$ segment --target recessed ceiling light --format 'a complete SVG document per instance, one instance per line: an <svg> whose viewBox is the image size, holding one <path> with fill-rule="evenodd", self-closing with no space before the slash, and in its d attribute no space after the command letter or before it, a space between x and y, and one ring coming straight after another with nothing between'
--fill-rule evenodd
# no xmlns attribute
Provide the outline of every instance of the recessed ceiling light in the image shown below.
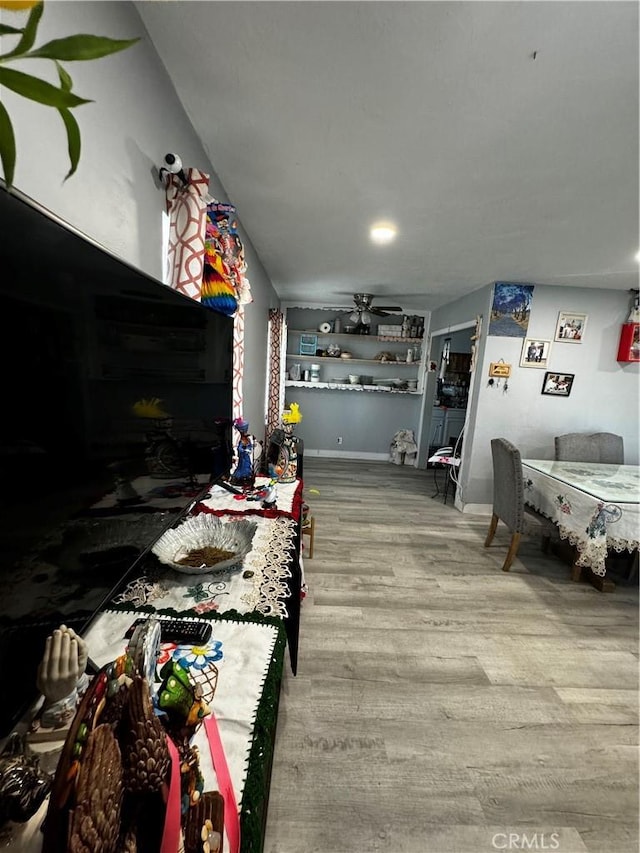
<svg viewBox="0 0 640 853"><path fill-rule="evenodd" d="M370 238L372 242L379 244L387 244L391 242L395 239L397 232L396 226L391 223L377 223L370 228Z"/></svg>

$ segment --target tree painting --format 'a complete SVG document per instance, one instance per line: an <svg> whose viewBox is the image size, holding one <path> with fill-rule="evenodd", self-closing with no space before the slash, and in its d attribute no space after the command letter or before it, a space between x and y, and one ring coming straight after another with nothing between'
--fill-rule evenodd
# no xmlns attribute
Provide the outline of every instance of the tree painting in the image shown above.
<svg viewBox="0 0 640 853"><path fill-rule="evenodd" d="M527 332L529 320L532 296L534 285L525 284L496 282L494 286L494 294L488 334L492 336L500 336L524 338Z"/></svg>

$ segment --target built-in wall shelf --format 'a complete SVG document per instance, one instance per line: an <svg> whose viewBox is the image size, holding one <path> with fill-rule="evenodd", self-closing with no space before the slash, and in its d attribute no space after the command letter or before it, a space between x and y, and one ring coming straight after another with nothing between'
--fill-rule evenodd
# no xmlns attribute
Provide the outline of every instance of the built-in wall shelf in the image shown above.
<svg viewBox="0 0 640 853"><path fill-rule="evenodd" d="M320 382L285 380L285 387L291 387L304 388L310 390L320 390L325 389L343 391L357 391L372 392L390 394L399 394L420 396L422 392L418 390L413 391L382 385L369 385L344 383Z"/></svg>
<svg viewBox="0 0 640 853"><path fill-rule="evenodd" d="M383 329L392 335L357 334L344 331L344 325L339 332L321 332L312 315L300 308L300 315L292 316L286 339L286 358L283 367L283 380L286 388L312 389L326 393L362 391L380 394L401 394L422 397L424 392L424 356L422 348L428 343L423 337L403 337L400 325ZM349 377L359 380L353 384L348 381ZM315 324L315 328L300 328Z"/></svg>
<svg viewBox="0 0 640 853"><path fill-rule="evenodd" d="M402 343L420 344L424 342L424 338L411 338L399 336L387 336L365 335L350 333L323 333L315 329L306 330L288 329L288 334L309 334L324 338L346 338L356 341L360 340L363 341L369 340Z"/></svg>
<svg viewBox="0 0 640 853"><path fill-rule="evenodd" d="M383 361L379 359L370 359L346 358L331 356L309 356L287 353L287 359L294 361L307 361L315 363L320 362L331 362L335 364L340 364L346 367L350 364L365 364L389 366L410 367L418 366L421 362L419 361L395 361L391 360Z"/></svg>

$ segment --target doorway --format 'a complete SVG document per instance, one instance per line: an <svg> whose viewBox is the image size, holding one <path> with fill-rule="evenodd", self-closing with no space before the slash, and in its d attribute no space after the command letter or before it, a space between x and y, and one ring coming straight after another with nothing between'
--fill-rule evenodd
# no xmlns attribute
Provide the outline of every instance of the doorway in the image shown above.
<svg viewBox="0 0 640 853"><path fill-rule="evenodd" d="M428 384L428 395L425 404L431 415L429 431L428 452L429 457L436 450L444 446L455 446L459 441L466 419L471 377L472 349L472 339L476 325L475 320L445 329L435 331L431 336L430 363L435 365L435 381Z"/></svg>

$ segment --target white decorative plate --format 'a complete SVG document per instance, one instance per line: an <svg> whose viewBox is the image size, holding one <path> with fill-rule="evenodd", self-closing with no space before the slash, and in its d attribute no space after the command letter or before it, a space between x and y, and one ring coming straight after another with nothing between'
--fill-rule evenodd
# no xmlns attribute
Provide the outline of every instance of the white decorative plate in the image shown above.
<svg viewBox="0 0 640 853"><path fill-rule="evenodd" d="M201 513L188 519L178 527L167 530L151 549L161 562L179 572L192 575L208 574L225 570L232 566L241 565L244 558L252 549L252 542L257 526L255 522L245 519L223 523L216 515ZM211 566L192 567L176 562L187 556L191 551L205 547L214 547L234 552L234 556Z"/></svg>

